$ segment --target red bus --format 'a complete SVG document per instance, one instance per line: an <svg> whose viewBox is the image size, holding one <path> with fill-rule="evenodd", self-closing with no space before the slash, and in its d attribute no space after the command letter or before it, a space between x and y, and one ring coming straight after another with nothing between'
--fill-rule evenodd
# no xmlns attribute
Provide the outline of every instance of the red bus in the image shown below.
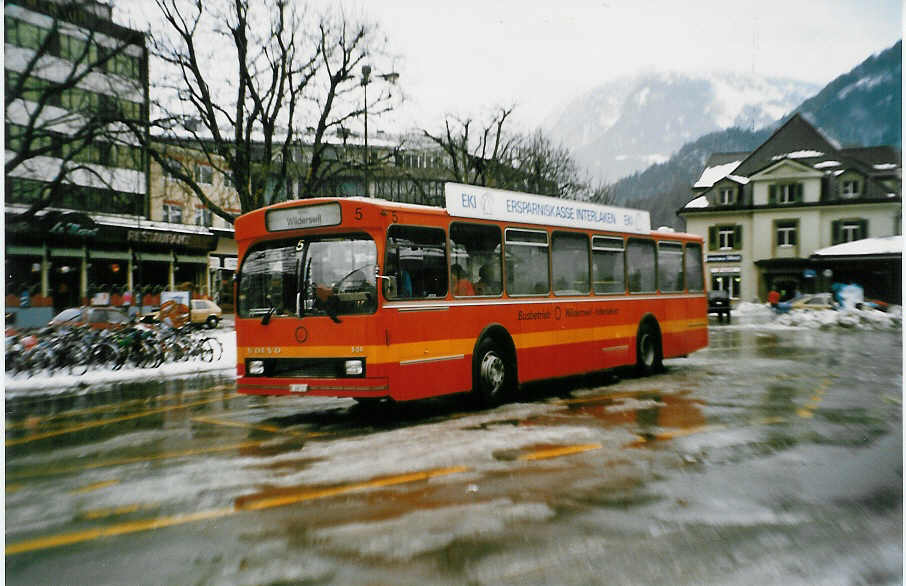
<svg viewBox="0 0 906 586"><path fill-rule="evenodd" d="M707 303L704 288L702 239L694 235L651 230L647 212L479 187L447 183L445 209L366 198L321 198L283 202L242 215L235 224L239 258L236 319L238 391L247 394L299 394L403 401L470 391L488 405L514 398L521 383L635 364L644 375L661 369L663 358L683 356L707 345Z"/></svg>

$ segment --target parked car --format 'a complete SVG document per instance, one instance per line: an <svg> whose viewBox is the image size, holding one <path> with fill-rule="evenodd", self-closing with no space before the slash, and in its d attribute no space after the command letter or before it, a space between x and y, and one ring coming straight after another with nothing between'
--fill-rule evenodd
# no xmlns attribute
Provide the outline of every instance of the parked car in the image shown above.
<svg viewBox="0 0 906 586"><path fill-rule="evenodd" d="M836 305L833 298L832 293L826 293L806 294L793 299L789 303L790 309L809 310L829 310L836 309Z"/></svg>
<svg viewBox="0 0 906 586"><path fill-rule="evenodd" d="M120 308L107 306L85 306L65 309L52 318L48 325L54 327L61 326L65 327L88 326L94 329L108 329L121 327L129 323L130 319Z"/></svg>
<svg viewBox="0 0 906 586"><path fill-rule="evenodd" d="M209 328L216 328L222 318L222 309L212 301L203 299L193 299L191 302L190 318L192 323L198 325L204 324Z"/></svg>
<svg viewBox="0 0 906 586"><path fill-rule="evenodd" d="M725 317L729 324L731 317L731 305L729 292L725 290L713 290L708 293L708 314L717 313L719 321L723 321Z"/></svg>

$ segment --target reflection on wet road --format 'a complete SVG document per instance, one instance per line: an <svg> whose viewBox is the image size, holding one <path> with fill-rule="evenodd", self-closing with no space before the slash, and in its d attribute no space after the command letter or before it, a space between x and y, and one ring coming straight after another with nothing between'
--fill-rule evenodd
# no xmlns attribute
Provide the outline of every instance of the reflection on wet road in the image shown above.
<svg viewBox="0 0 906 586"><path fill-rule="evenodd" d="M108 386L64 395L20 394L6 400L6 579L11 583L117 583L525 583L748 583L897 582L902 573L901 340L900 332L766 331L712 327L710 348L685 359L668 361L666 374L640 379L598 375L526 387L520 402L487 411L472 410L461 397L374 409L344 399L240 397L230 378L210 376Z"/></svg>

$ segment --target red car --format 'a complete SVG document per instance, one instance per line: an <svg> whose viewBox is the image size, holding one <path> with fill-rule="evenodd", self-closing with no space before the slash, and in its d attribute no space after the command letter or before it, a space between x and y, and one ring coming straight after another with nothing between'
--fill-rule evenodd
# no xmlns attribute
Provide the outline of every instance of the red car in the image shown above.
<svg viewBox="0 0 906 586"><path fill-rule="evenodd" d="M62 311L51 320L48 325L55 327L61 326L65 327L88 326L95 329L105 329L122 327L130 322L129 318L121 309L114 307L93 306L89 307L68 308Z"/></svg>

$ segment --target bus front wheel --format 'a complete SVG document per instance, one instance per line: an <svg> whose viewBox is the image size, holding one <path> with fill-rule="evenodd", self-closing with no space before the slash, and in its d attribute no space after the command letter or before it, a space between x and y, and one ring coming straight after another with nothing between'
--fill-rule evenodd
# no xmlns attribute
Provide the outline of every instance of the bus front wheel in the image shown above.
<svg viewBox="0 0 906 586"><path fill-rule="evenodd" d="M485 338L478 346L476 350L473 373L473 386L481 403L486 406L500 405L508 396L512 389L514 381L514 370L507 357L491 338Z"/></svg>
<svg viewBox="0 0 906 586"><path fill-rule="evenodd" d="M636 338L636 369L639 375L646 376L659 372L663 370L663 359L660 332L656 324L650 320L647 320L642 322L638 330Z"/></svg>

